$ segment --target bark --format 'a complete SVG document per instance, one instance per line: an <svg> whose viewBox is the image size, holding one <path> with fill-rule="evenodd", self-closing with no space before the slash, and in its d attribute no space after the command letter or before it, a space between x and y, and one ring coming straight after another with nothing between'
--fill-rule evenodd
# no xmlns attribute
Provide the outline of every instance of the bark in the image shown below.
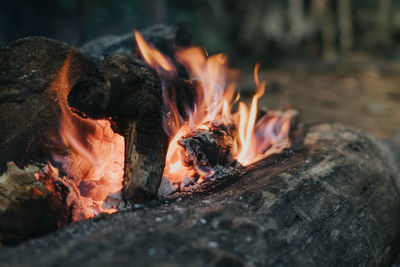
<svg viewBox="0 0 400 267"><path fill-rule="evenodd" d="M288 2L288 22L289 26L288 37L288 43L293 46L297 47L307 33L307 27L304 15L303 5L304 6L303 0L291 0L289 1Z"/></svg>
<svg viewBox="0 0 400 267"><path fill-rule="evenodd" d="M399 250L400 216L399 172L395 169L393 151L396 146L388 147L381 142L357 130L339 125L318 125L306 130L303 146L295 146L281 154L272 156L251 166L240 174L228 177L224 183L205 193L196 194L171 201L142 207L136 206L135 210L70 225L54 234L30 242L14 248L3 248L0 252L0 261L7 266L25 266L29 265L48 266L65 266L73 264L77 266L98 265L124 266L128 265L155 266L166 264L177 266L233 265L238 266L389 266Z"/></svg>
<svg viewBox="0 0 400 267"><path fill-rule="evenodd" d="M333 14L329 0L313 0L311 5L311 17L314 24L317 30L321 32L322 42L321 47L322 55L322 59L328 62L331 62L335 60L337 56L336 51L335 43L336 37L336 32L335 30Z"/></svg>
<svg viewBox="0 0 400 267"><path fill-rule="evenodd" d="M350 50L352 48L353 42L353 21L352 14L351 1L343 0L339 0L338 3L338 11L340 34L340 45L342 52L346 52Z"/></svg>

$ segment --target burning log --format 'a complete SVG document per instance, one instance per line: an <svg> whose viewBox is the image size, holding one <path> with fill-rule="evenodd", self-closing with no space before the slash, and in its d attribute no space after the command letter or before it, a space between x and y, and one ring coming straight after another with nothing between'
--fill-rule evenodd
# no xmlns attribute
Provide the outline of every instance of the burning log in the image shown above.
<svg viewBox="0 0 400 267"><path fill-rule="evenodd" d="M1 90L0 101L0 121L3 126L0 131L2 149L0 153L0 173L5 171L7 162L13 161L19 166L25 166L28 162L45 163L52 159L53 152L64 156L70 153L59 143L58 130L61 113L59 102L60 95L48 91L49 87L66 60L68 54L72 54L67 81L73 87L70 98L71 105L78 114L85 114L92 118L112 118L115 131L121 133L126 139L126 166L124 194L127 199L140 192L147 196L155 193L163 170L167 138L161 127L161 85L156 72L142 65L130 62L122 56L107 56L100 68L83 55L58 42L43 38L35 37L17 41L1 51L0 80ZM184 103L193 103L193 91L190 84L184 79L172 78L171 82L176 92L178 106L182 109Z"/></svg>
<svg viewBox="0 0 400 267"><path fill-rule="evenodd" d="M49 84L63 64L69 52L70 48L58 42L45 38L33 37L19 40L15 42L8 48L0 49L0 126L0 160L0 173L5 171L7 162L13 161L19 166L24 166L31 162L38 162L45 163L50 160L49 151L60 148L52 138L59 123L60 111L56 97L48 92ZM74 61L73 66L75 70L74 74L78 73L83 67ZM73 74L70 79L74 79Z"/></svg>
<svg viewBox="0 0 400 267"><path fill-rule="evenodd" d="M32 38L19 41L0 51L0 112L0 119L6 126L3 130L5 151L0 153L4 173L0 175L0 241L10 242L52 230L73 220L86 219L106 210L107 199L115 197L120 188L123 176L123 197L138 199L154 194L160 181L165 159L170 160L165 173L169 181L184 183L194 169L198 183L211 176L221 166L228 169L217 182L193 191L166 196L163 203L150 209L135 210L109 220L96 220L73 225L39 244L34 242L18 248L0 251L0 258L12 259L7 253L30 256L28 260L18 258L18 265L33 264L43 266L42 245L48 256L43 260L50 265L61 262L57 255L75 256L73 246L80 252L82 262L104 260L102 249L115 249L115 254L130 253L126 263L144 265L171 262L182 265L195 262L204 265L230 264L237 261L253 265L388 265L399 248L400 224L400 177L396 161L398 153L392 153L387 145L356 130L338 125L323 125L310 128L298 139L289 139L291 114L285 112L257 119L257 102L264 92L266 83L260 83L255 69L256 92L249 108L241 101L237 112L231 112L234 88L225 92L226 57L220 55L205 57L199 48L181 50L177 57L190 68L192 55L197 55L195 62L200 63L194 74L204 79L197 79L197 101L191 109L184 106L194 98L191 83L173 76L178 73L169 60L142 40L142 56L157 72L117 55L106 56L99 66L86 57L59 43L41 38ZM122 144L125 148L124 171L119 176L122 166L107 155ZM165 131L171 127L170 157L166 155L168 138L161 126L162 115L166 116ZM69 242L67 251L62 245L77 233L80 239ZM101 240L105 245L94 247L86 240ZM234 125L217 123L220 117ZM120 141L122 137L113 131L125 136L125 146ZM399 149L398 141L393 140L393 148ZM242 168L230 168L238 161ZM163 114L165 106L170 108L170 113ZM48 161L58 163L57 168L52 166ZM192 112L185 118L183 110ZM101 151L93 156L94 147ZM170 249L171 242L175 242L174 249ZM176 195L183 197L172 201ZM117 153L117 162L122 154Z"/></svg>
<svg viewBox="0 0 400 267"><path fill-rule="evenodd" d="M200 188L204 188L208 185L213 185L217 184L217 180L233 173L235 169L240 168L240 164L233 158L233 147L236 145L235 140L238 134L236 127L232 124L228 124L213 122L210 126L191 130L177 141L177 145L174 150L175 154L180 156L180 161L177 162L185 168L185 176L183 180L174 180L169 177L171 166L164 172L164 176L158 189L158 197L163 198L177 192L181 193L186 192L192 193Z"/></svg>
<svg viewBox="0 0 400 267"><path fill-rule="evenodd" d="M160 183L164 167L168 138L161 126L162 122L161 111L163 104L161 86L157 73L146 67L137 64L133 64L125 57L118 55L110 55L105 58L98 71L91 75L83 76L72 89L68 97L69 105L73 108L92 118L98 119L103 118L110 118L114 123L114 130L125 137L125 166L123 194L126 199L134 198L139 199L154 196ZM183 103L192 103L194 96L193 90L189 82L173 76L171 85L176 92L178 105L183 107Z"/></svg>
<svg viewBox="0 0 400 267"><path fill-rule="evenodd" d="M388 147L380 141L355 129L338 125L317 125L306 130L302 142L280 154L274 155L248 167L241 173L227 177L227 182L206 193L193 195L151 207L139 208L132 211L67 226L54 235L31 241L23 246L0 249L0 261L7 266L39 265L46 267L56 264L67 265L73 260L74 264L83 265L89 262L93 265L116 264L156 266L167 263L179 266L196 265L200 266L228 264L266 266L349 266L357 265L390 266L399 253L400 220L399 167L392 152L399 153L400 142L393 140ZM111 253L119 257L108 257ZM64 264L67 257L70 261Z"/></svg>
<svg viewBox="0 0 400 267"><path fill-rule="evenodd" d="M206 169L215 167L217 165L229 165L229 163L233 162L232 157L232 149L237 132L234 126L226 126L222 124L213 124L210 129L198 129L184 136L178 142L184 149L185 153L184 158L185 165L198 169L206 168ZM205 169L204 172L208 172Z"/></svg>
<svg viewBox="0 0 400 267"><path fill-rule="evenodd" d="M232 158L238 133L243 145L236 158L244 167L228 173L212 186L192 191L192 198L178 192L174 196L184 197L173 201L168 200L150 209L141 209L115 216L112 220L93 220L69 226L55 235L19 247L0 250L0 257L6 265L53 265L61 262L59 255L74 257L76 249L80 251L79 263L100 263L112 248L118 256L130 252L124 259L130 264L146 265L169 262L184 265L195 262L204 265L228 264L235 262L251 265L388 265L399 248L400 224L400 185L398 152L392 153L387 145L356 130L338 125L323 125L309 128L301 138L290 143L288 136L290 115L264 117L257 121L257 101L266 87L255 78L258 89L248 110L243 102L239 104L239 113L231 114L229 105L213 106L206 96L222 96L221 91L204 92L193 116L194 126L187 123L177 130L171 149L176 143L184 152L171 157L169 173L183 176L177 163L196 170L200 178L209 177L210 172L236 163ZM166 152L167 136L161 128L162 107L166 80L160 81L156 72L121 56L107 56L100 66L59 43L41 38L23 39L0 51L0 120L6 127L0 130L2 139L0 187L0 241L9 243L55 229L77 218L87 218L102 211L104 197L109 196L110 190L100 190L110 182L102 172L99 177L91 177L92 170L82 173L72 168L74 164L90 161L96 167L97 159L90 154L91 143L84 134L83 142L70 131L63 139L64 145L57 140L59 118L73 130L79 129L94 133L98 126L104 126L101 137L94 140L101 143L114 138L114 132L108 127L111 119L113 129L125 137L125 165L123 194L127 198L138 198L154 194L161 177ZM171 105L183 106L193 98L190 82L169 76L168 80L176 91L168 92ZM210 109L225 114L241 128L215 123L217 117L207 120ZM225 60L221 55L203 60L220 67L206 74L224 73ZM58 171L46 161L55 161L54 153L68 161ZM85 208L92 211L89 216L76 214L81 208L76 195L89 202ZM158 74L163 75L166 60L161 59ZM391 149L399 149L398 141L393 140ZM101 240L101 247L86 240ZM262 159L266 149L271 150L269 157ZM184 112L174 109L176 117ZM87 156L79 157L78 149ZM29 255L28 259L14 256ZM99 120L83 119L87 116ZM85 180L83 175L94 179ZM43 250L47 256L43 261Z"/></svg>
<svg viewBox="0 0 400 267"><path fill-rule="evenodd" d="M159 184L164 166L165 153L168 139L161 127L161 113L162 101L160 84L156 76L143 66L131 64L129 60L123 56L113 55L105 58L98 71L91 75L83 77L72 89L68 97L69 105L73 108L78 110L91 118L99 119L111 117L114 122L114 129L125 137L125 150L124 197L131 198L135 195L140 198L139 194L143 194L142 198L154 194Z"/></svg>
<svg viewBox="0 0 400 267"><path fill-rule="evenodd" d="M7 233L15 240L22 240L37 234L51 231L73 220L86 219L103 210L101 201L111 192L115 182L108 180L99 171L71 169L72 164L78 165L90 161L95 165L99 163L90 155L77 157L77 151L83 149L83 154L89 152L95 140L99 150L103 143L114 142L113 132L109 126L109 118L113 119L112 126L115 131L124 135L126 147L124 193L125 198L131 198L133 194L154 195L161 178L165 157L165 153L168 140L161 127L161 91L159 79L156 73L140 64L133 64L121 56L108 56L100 68L87 57L56 41L39 37L32 37L19 40L7 47L0 50L0 144L0 175L5 181L0 188L0 194L3 198L0 217L0 240L11 240ZM34 172L41 176L48 162L52 162L57 168L50 169L49 179L58 180L57 187L46 185L47 190L42 190L41 182L31 179ZM179 95L177 102L193 97L185 80L175 78L172 81ZM75 86L70 101L83 110L73 109L78 114L87 114L94 118L106 118L107 120L89 120L72 114L71 108L67 106L67 97L70 86ZM38 223L36 228L30 226L30 220L21 220L46 211L42 224ZM22 224L8 231L6 226L13 218ZM108 143L108 148L100 153L110 153L113 143ZM60 131L69 130L73 132L60 137ZM95 171L97 176L86 180L82 175L91 176ZM18 181L19 177L28 177L20 182L13 183L12 180ZM83 92L85 103L77 98ZM82 198L83 203L79 203L75 197ZM88 139L87 134L99 139ZM103 101L95 108L96 101ZM53 199L51 204L46 200ZM59 213L56 217L56 209Z"/></svg>
<svg viewBox="0 0 400 267"><path fill-rule="evenodd" d="M235 141L239 138L238 130L234 124L225 123L216 121L211 124L210 127L203 129L196 129L183 136L177 143L183 148L182 153L184 154L182 158L185 166L191 168L196 171L196 175L204 178L208 177L214 180L218 178L218 176L223 176L230 172L232 172L233 168L240 168L240 164L235 160L233 159L234 147L238 145ZM288 110L285 114L289 114L292 132L294 135L298 122L299 117L297 110ZM278 112L269 112L262 115L266 120L273 118L274 114L277 118L282 115Z"/></svg>
<svg viewBox="0 0 400 267"><path fill-rule="evenodd" d="M70 192L69 188L61 183L47 177L43 170L47 162L51 161L53 152L66 156L69 152L58 142L57 133L61 112L56 95L49 92L49 86L66 60L67 56L72 50L65 45L49 39L37 37L32 37L16 41L11 46L0 50L0 126L0 182L0 242L4 244L14 243L38 235L52 231L72 221L71 203L67 203L67 196ZM83 55L76 54L71 61L71 67L75 70L68 75L72 83L86 69L90 69L91 64Z"/></svg>
<svg viewBox="0 0 400 267"><path fill-rule="evenodd" d="M7 165L7 170L0 177L0 244L15 244L27 238L41 235L57 229L65 225L71 221L69 208L66 203L66 197L68 194L68 188L61 183L51 179L41 172L41 169L33 165L27 165L22 169L18 168L15 163L9 162Z"/></svg>

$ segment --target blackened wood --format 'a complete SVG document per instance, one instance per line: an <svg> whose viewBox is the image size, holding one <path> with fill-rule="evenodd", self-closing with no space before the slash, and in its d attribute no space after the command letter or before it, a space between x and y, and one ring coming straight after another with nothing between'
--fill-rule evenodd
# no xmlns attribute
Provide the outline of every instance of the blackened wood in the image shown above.
<svg viewBox="0 0 400 267"><path fill-rule="evenodd" d="M7 162L14 161L18 166L23 167L29 162L36 162L45 163L51 159L51 153L61 148L57 141L60 116L60 109L56 95L50 94L48 88L69 54L73 55L71 61L71 71L68 76L72 85L81 74L93 68L91 62L81 55L72 51L68 46L56 41L40 37L31 37L19 40L13 43L8 47L0 49L0 154L0 174L5 171Z"/></svg>
<svg viewBox="0 0 400 267"><path fill-rule="evenodd" d="M53 231L71 221L71 211L67 203L68 188L53 179L38 181L34 176L42 174L42 166L52 160L52 154L68 155L67 151L60 141L58 133L61 112L56 94L50 92L49 88L69 54L71 58L71 70L68 77L72 85L79 76L93 68L94 64L81 55L62 43L42 37L32 37L19 40L0 50L0 184L0 243L5 244L15 243L35 236Z"/></svg>
<svg viewBox="0 0 400 267"><path fill-rule="evenodd" d="M83 76L73 87L68 98L69 105L79 113L92 118L110 118L114 123L114 129L125 137L125 169L123 193L125 198L129 199L133 197L137 200L143 198L155 196L158 187L160 183L165 162L165 157L168 144L168 138L162 126L162 118L163 100L161 82L156 72L150 68L130 62L126 57L118 55L110 55L105 58L98 71L90 75ZM194 99L194 90L189 82L181 78L169 77L168 86L168 96L175 95L174 99L179 107L190 106Z"/></svg>
<svg viewBox="0 0 400 267"><path fill-rule="evenodd" d="M126 57L118 55L106 56L100 67L94 72L88 75L82 76L72 88L67 100L70 106L92 118L106 118L111 117L115 118L124 117L134 120L140 117L143 117L143 113L150 111L151 109L160 111L163 105L161 82L158 75L153 69L134 62L130 62ZM189 80L172 76L167 78L166 87L169 97L175 96L178 107L184 117L184 106L192 107L195 95L195 90ZM158 128L162 127L161 123Z"/></svg>
<svg viewBox="0 0 400 267"><path fill-rule="evenodd" d="M215 168L216 164L223 166L228 165L232 165L234 161L232 158L233 149L235 138L238 133L234 125L227 125L215 123L216 124L210 126L210 129L205 130L201 129L196 130L184 136L178 142L184 149L184 164L195 169L200 168L205 168L205 172L211 168Z"/></svg>
<svg viewBox="0 0 400 267"><path fill-rule="evenodd" d="M61 144L58 133L60 117L60 110L57 96L49 92L48 88L69 54L72 58L69 73L69 82L73 89L71 100L75 96L74 92L78 91L73 107L78 107L75 111L79 114L85 113L93 118L114 118L114 130L124 135L126 139L125 196L130 198L134 194L142 190L144 195L154 195L160 179L164 164L165 153L168 140L162 128L161 118L162 98L160 81L155 71L141 65L132 63L123 56L108 56L100 68L87 57L56 41L38 37L33 37L16 41L8 47L0 50L0 125L0 144L2 148L0 152L0 173L5 171L7 162L13 161L21 168L30 162L43 163L51 161L53 152L62 155L68 153ZM172 78L171 82L176 93L178 105L182 108L186 102L193 103L192 90L186 90L190 84L182 79ZM133 190L130 184L135 185Z"/></svg>
<svg viewBox="0 0 400 267"><path fill-rule="evenodd" d="M179 266L213 266L217 265L254 266L390 266L399 249L400 224L400 198L398 182L400 178L391 153L394 147L389 148L380 141L355 129L338 125L318 125L307 130L303 148L288 150L279 155L274 155L249 167L246 172L230 178L229 182L203 194L198 194L172 202L149 206L131 211L70 225L54 234L13 248L0 249L0 261L7 266L22 266L27 265L54 266L81 265L85 264L123 266L130 265L153 266L168 264Z"/></svg>
<svg viewBox="0 0 400 267"><path fill-rule="evenodd" d="M61 183L43 174L41 169L33 165L28 165L21 169L12 162L7 163L7 171L0 175L0 245L14 245L24 240L51 232L71 222L70 211L67 203L68 188Z"/></svg>

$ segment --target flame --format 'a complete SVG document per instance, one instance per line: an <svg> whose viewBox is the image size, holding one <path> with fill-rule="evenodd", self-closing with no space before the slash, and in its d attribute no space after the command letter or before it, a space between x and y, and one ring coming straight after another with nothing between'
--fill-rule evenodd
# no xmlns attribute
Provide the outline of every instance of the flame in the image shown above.
<svg viewBox="0 0 400 267"><path fill-rule="evenodd" d="M146 62L147 62L157 70L164 69L165 71L177 73L175 67L168 58L167 58L163 55L154 47L150 44L147 43L144 38L139 32L135 31L134 32L135 38L137 42L139 47L145 47L146 49L141 50L142 55Z"/></svg>
<svg viewBox="0 0 400 267"><path fill-rule="evenodd" d="M238 134L235 140L232 153L233 158L243 166L251 164L273 153L277 153L290 146L289 134L291 111L279 112L273 115L267 113L259 119L258 108L258 101L264 95L266 83L259 81L258 73L259 65L255 65L254 78L257 90L251 101L250 106L241 101L239 93L235 97L235 82L227 82L228 72L227 57L222 54L208 56L201 47L191 47L178 50L176 54L176 60L184 66L190 75L190 79L196 87L196 98L193 109L187 109L188 118L183 120L174 101L164 96L164 103L168 108L168 112L164 113L164 128L171 138L166 158L166 166L164 170L164 177L172 182L182 182L186 179L191 178L196 174L200 176L196 183L201 183L204 179L213 175L215 170L200 168L195 163L193 167L185 166L183 158L184 148L178 143L185 135L198 129L208 130L216 122L235 126ZM168 84L166 74L176 75L176 69L169 60L156 49L147 43L141 35L135 31L136 41L142 56L148 65L156 69L163 84ZM239 102L237 110L232 111L237 102ZM176 126L171 129L170 125Z"/></svg>
<svg viewBox="0 0 400 267"><path fill-rule="evenodd" d="M49 92L57 96L61 112L61 120L59 132L63 144L69 151L68 156L54 154L52 159L62 165L62 171L66 172L66 177L63 177L62 182L70 188L70 192L68 202L75 206L73 218L75 220L86 219L94 216L101 212L112 213L117 211L114 207L106 208L105 203L110 194L117 194L122 188L124 161L124 140L122 136L114 133L108 120L96 120L86 119L76 116L70 109L67 103L67 99L70 88L68 76L72 55L69 54L63 65L52 82L49 88ZM55 177L59 177L59 170L49 163L49 172Z"/></svg>

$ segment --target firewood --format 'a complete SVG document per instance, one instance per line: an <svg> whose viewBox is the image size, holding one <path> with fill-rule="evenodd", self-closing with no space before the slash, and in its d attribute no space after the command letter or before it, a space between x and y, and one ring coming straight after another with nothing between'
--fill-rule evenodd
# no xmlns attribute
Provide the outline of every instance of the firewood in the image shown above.
<svg viewBox="0 0 400 267"><path fill-rule="evenodd" d="M57 182L59 189L50 192L47 186L43 188L40 181L32 178L35 173L41 173L42 167L53 160L53 154L68 156L70 152L60 141L59 132L61 111L58 96L48 89L69 56L70 64L68 72L69 85L76 90L80 89L92 96L89 92L96 87L86 81L96 81L99 93L108 84L112 85L111 94L112 103L103 110L92 110L95 100L88 101L82 111L75 109L81 116L86 112L96 118L112 118L114 129L126 137L126 150L124 184L124 197L129 198L142 192L144 196L155 194L163 169L168 139L162 129L161 116L161 88L157 73L140 64L133 64L120 56L108 56L99 72L99 65L86 56L59 42L41 37L31 37L19 40L0 50L0 151L0 175L5 181L0 189L1 202L0 223L0 243L12 243L54 230L70 221L78 207L66 202L67 196L77 189L66 185L62 186ZM172 81L177 89L190 86L185 80L174 78ZM194 98L186 93L179 93L185 97ZM107 79L106 84L98 82L102 79ZM20 177L25 183L19 182Z"/></svg>
<svg viewBox="0 0 400 267"><path fill-rule="evenodd" d="M76 113L94 118L109 118L113 120L114 130L125 137L126 150L124 184L124 196L129 199L135 194L142 194L139 198L154 195L161 179L168 139L162 128L162 97L160 81L156 72L140 64L131 62L122 56L108 56L100 66L82 54L56 41L38 37L33 37L14 42L10 47L0 50L0 122L3 126L0 130L0 144L2 148L0 152L0 173L5 171L7 162L13 161L19 166L24 166L30 162L45 163L52 159L52 153L69 154L63 147L59 145L57 129L59 128L60 110L57 96L48 91L51 82L69 54L72 58L69 70L69 81L72 88L70 103ZM177 96L176 101L183 115L185 103L193 103L193 92L190 83L183 79L172 77L171 82Z"/></svg>
<svg viewBox="0 0 400 267"><path fill-rule="evenodd" d="M49 85L62 65L71 49L65 45L49 39L37 37L32 37L16 41L8 47L0 50L0 148L0 174L5 171L7 162L13 161L19 166L24 166L31 162L45 163L51 159L51 150L58 148L52 137L55 136L59 124L60 110L56 97L48 92ZM76 74L82 68L73 63Z"/></svg>
<svg viewBox="0 0 400 267"><path fill-rule="evenodd" d="M52 160L52 154L68 155L66 148L59 143L58 136L58 130L61 111L56 94L49 93L49 86L66 60L67 56L73 54L73 50L60 42L40 37L30 37L16 41L8 47L0 49L0 175L1 179L0 194L0 243L10 244L42 234L50 232L70 222L72 214L66 200L69 189L53 179L43 180L37 180L35 176L42 174L42 167ZM75 53L71 61L71 71L69 77L71 83L75 82L77 78L94 65L83 55Z"/></svg>
<svg viewBox="0 0 400 267"><path fill-rule="evenodd" d="M232 158L232 150L234 143L235 137L238 133L234 125L225 125L221 123L215 123L208 129L197 129L184 136L178 142L184 149L184 162L186 166L191 167L201 173L203 168L205 173L211 169L215 169L216 165L225 166L232 166L235 162Z"/></svg>
<svg viewBox="0 0 400 267"><path fill-rule="evenodd" d="M45 267L55 265L68 266L71 260L77 265L119 265L137 265L156 266L168 264L179 266L193 265L198 266L239 265L262 266L391 266L399 251L400 222L399 163L391 153L400 151L400 139L393 140L388 147L380 141L356 129L339 125L317 125L307 129L299 143L283 153L274 155L248 167L238 174L227 177L226 181L213 189L156 205L151 205L100 219L69 225L53 235L34 240L21 246L0 249L0 261L7 266L17 266L36 265Z"/></svg>
<svg viewBox="0 0 400 267"><path fill-rule="evenodd" d="M72 108L78 110L78 114L94 118L110 118L114 123L116 131L125 137L125 169L123 195L128 200L133 197L137 200L148 197L154 196L160 183L164 167L168 138L162 127L162 109L163 105L161 84L156 72L139 64L131 63L126 57L118 55L110 55L105 58L98 71L90 75L86 75L73 86L68 98L69 104ZM194 90L189 82L179 78L171 77L172 89L176 91L178 106L183 110L184 103L193 103Z"/></svg>
<svg viewBox="0 0 400 267"><path fill-rule="evenodd" d="M68 195L68 188L52 179L48 178L42 173L41 169L34 165L27 165L22 169L10 161L7 165L7 170L0 177L0 244L6 245L15 244L23 240L56 230L70 222L70 212L66 202L66 195Z"/></svg>

